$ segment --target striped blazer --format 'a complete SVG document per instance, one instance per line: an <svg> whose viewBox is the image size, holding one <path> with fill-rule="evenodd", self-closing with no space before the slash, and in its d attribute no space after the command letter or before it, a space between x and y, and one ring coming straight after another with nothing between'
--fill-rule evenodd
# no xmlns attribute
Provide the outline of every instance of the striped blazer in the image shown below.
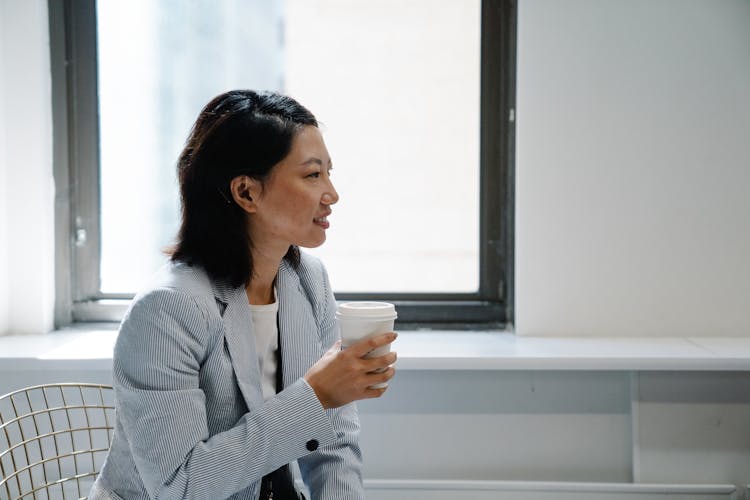
<svg viewBox="0 0 750 500"><path fill-rule="evenodd" d="M315 500L354 499L364 498L361 474L361 454L358 442L359 424L355 403L325 411L303 375L337 339L335 302L325 269L318 259L302 253L298 269L283 260L276 280L283 379L283 390L267 401L263 400L249 305L244 287L234 288L211 281L202 269L178 263L165 265L148 288L136 297L121 325L115 348L113 374L116 399L116 423L112 444L100 474L92 488L90 499L165 499L206 498L258 499L262 476L297 459L303 479Z"/></svg>

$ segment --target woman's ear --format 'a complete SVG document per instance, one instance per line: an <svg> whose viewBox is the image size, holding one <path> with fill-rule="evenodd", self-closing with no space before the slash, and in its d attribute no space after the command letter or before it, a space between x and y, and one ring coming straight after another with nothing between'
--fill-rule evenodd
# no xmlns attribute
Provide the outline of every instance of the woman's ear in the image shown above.
<svg viewBox="0 0 750 500"><path fill-rule="evenodd" d="M230 193L235 203L249 213L254 213L256 210L256 202L255 197L258 190L258 181L246 175L242 175L232 179L230 183Z"/></svg>

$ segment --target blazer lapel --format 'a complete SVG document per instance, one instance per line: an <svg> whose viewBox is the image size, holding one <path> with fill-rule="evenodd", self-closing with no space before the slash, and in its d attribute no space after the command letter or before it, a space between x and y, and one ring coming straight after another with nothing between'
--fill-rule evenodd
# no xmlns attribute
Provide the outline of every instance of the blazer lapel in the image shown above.
<svg viewBox="0 0 750 500"><path fill-rule="evenodd" d="M316 317L298 276L284 259L280 267L277 279L277 299L279 303L278 321L283 381L283 386L287 387L303 376L312 365L319 360L324 351L318 331ZM249 409L264 403L261 388L261 375L258 368L252 317L244 287L233 288L218 284L214 286L215 297L225 308L223 315L225 330L225 339L238 385Z"/></svg>
<svg viewBox="0 0 750 500"><path fill-rule="evenodd" d="M310 302L302 287L299 277L284 259L281 264L277 280L277 299L279 303L278 321L283 379L283 386L287 387L303 376L312 365L319 360L323 352L322 345L318 332L316 319Z"/></svg>
<svg viewBox="0 0 750 500"><path fill-rule="evenodd" d="M234 370L238 385L249 409L262 404L263 400L260 383L260 373L258 368L252 317L244 287L233 288L217 286L215 295L218 301L226 306L224 311L223 318L225 330L225 340L230 356L232 366Z"/></svg>

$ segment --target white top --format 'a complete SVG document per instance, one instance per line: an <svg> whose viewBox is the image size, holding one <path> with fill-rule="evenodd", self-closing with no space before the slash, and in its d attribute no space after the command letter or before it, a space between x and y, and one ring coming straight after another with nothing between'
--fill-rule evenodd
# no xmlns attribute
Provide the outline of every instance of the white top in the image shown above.
<svg viewBox="0 0 750 500"><path fill-rule="evenodd" d="M265 401L276 395L276 372L277 368L276 353L278 349L278 327L277 323L278 303L276 296L276 291L274 287L274 303L266 305L250 305L254 327L256 351L258 358L258 364L262 379L262 393Z"/></svg>

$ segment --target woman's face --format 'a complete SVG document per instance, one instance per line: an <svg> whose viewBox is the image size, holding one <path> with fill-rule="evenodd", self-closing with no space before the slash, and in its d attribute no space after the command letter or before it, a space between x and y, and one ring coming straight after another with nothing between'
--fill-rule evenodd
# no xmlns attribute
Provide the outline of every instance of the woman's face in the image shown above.
<svg viewBox="0 0 750 500"><path fill-rule="evenodd" d="M339 197L331 181L330 175L332 163L319 129L314 126L305 126L295 135L289 154L280 162L274 166L262 187L258 184L251 191L255 205L255 211L249 217L251 236L254 247L278 244L280 249L285 252L290 244L311 248L320 246L326 239L325 231L330 226L327 218L331 213L331 206L337 202Z"/></svg>

